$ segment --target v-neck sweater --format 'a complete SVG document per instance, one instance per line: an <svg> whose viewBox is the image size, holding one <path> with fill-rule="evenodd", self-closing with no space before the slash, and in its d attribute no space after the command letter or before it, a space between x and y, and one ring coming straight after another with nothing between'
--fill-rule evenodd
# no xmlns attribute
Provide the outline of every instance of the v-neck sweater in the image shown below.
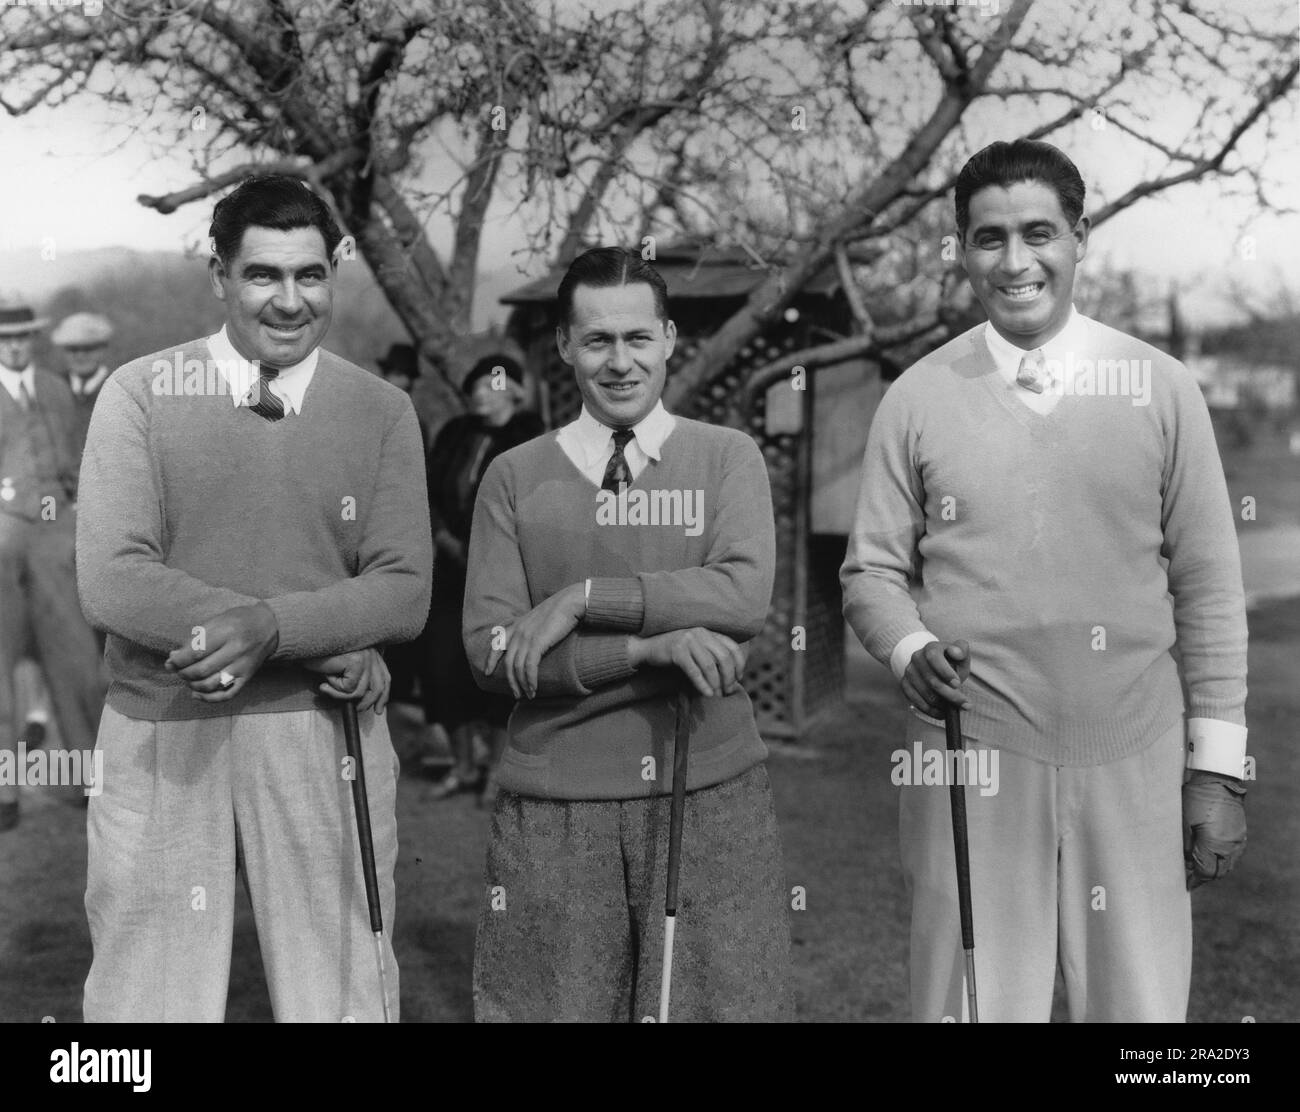
<svg viewBox="0 0 1300 1112"><path fill-rule="evenodd" d="M490 465L479 491L470 541L463 631L468 660L481 687L509 695L503 664L489 677L483 670L496 633L557 592L591 578L586 617L541 660L537 697L516 702L498 778L501 788L529 796L566 800L638 798L670 792L680 694L686 695L690 750L687 787L691 790L724 782L766 757L747 693L701 698L676 667L630 667L626 639L701 626L745 643L762 630L770 605L775 563L774 521L766 466L759 447L745 433L678 417L657 461L650 461L628 488L628 513L610 515L606 496L569 458L554 435L543 436L503 454ZM699 515L694 525L661 510L658 522L640 522L631 505L653 498L663 508L689 496Z"/></svg>
<svg viewBox="0 0 1300 1112"><path fill-rule="evenodd" d="M1086 766L1131 756L1180 721L1183 714L1244 724L1247 630L1234 519L1206 404L1191 373L1179 361L1120 331L1089 321L1091 359L1135 361L1150 377L1148 404L1133 394L1066 394L1048 414L1023 405L996 368L978 325L906 370L884 394L869 432L854 528L841 574L845 617L871 654L886 665L901 638L927 629L943 641L968 640L972 656L964 734L1055 765ZM1176 644L1187 684L1186 707L1173 652Z"/></svg>
<svg viewBox="0 0 1300 1112"><path fill-rule="evenodd" d="M299 413L269 422L245 405L236 406L205 341L200 339L130 362L110 375L96 402L83 457L76 544L77 579L83 610L93 626L106 632L110 707L131 718L158 720L291 711L337 705L317 691L320 679L294 661L412 639L421 631L429 607L432 551L422 445L414 407L401 389L323 349ZM231 700L213 703L193 699L184 681L162 668L168 652L191 641L193 629L229 608L253 604L263 599L276 615L280 637L274 654Z"/></svg>

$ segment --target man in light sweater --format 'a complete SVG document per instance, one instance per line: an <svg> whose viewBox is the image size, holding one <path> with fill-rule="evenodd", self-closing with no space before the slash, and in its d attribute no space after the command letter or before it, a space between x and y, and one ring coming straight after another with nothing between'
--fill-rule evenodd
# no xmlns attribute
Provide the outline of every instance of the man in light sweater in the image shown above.
<svg viewBox="0 0 1300 1112"><path fill-rule="evenodd" d="M740 684L747 643L765 624L774 577L774 524L765 462L748 435L669 415L660 399L675 338L662 277L635 252L599 247L576 258L559 285L557 342L561 356L573 368L584 405L577 421L501 455L488 467L475 504L465 592L464 635L468 660L480 685L518 698L509 722L509 744L501 763L474 963L475 1012L477 1020L637 1021L656 1014L663 944L663 909L675 731L684 713L690 744L673 978L674 1020L772 1020L784 1017L789 946L781 854L760 739L749 699Z"/></svg>
<svg viewBox="0 0 1300 1112"><path fill-rule="evenodd" d="M215 206L209 279L227 314L221 332L123 365L105 383L93 412L83 464L76 558L81 599L91 622L106 631L111 683L99 733L105 784L89 808L87 910L94 952L83 1003L87 1021L220 1021L225 1013L237 870L251 897L273 1009L279 1021L379 1021L384 1007L372 948L338 699L357 698L385 925L393 924L396 762L383 712L389 678L375 646L415 637L428 607L432 560L422 449L414 408L405 393L320 347L331 320L338 229L324 203L298 180L268 175L248 180ZM399 1000L395 960L385 939L391 1007Z"/></svg>
<svg viewBox="0 0 1300 1112"><path fill-rule="evenodd" d="M1185 1019L1191 971L1190 887L1226 874L1244 849L1246 622L1233 518L1206 405L1187 368L1145 343L1077 314L1071 303L1074 274L1088 244L1083 182L1069 158L1047 143L1020 141L987 146L967 163L956 183L956 214L966 272L990 319L915 364L886 391L869 433L856 520L842 572L845 616L868 650L894 671L911 706L905 752L944 750L943 707L960 704L966 745L1000 768L996 783L967 791L980 1019L1048 1020L1059 962L1073 1020L1181 1021ZM915 780L903 789L899 817L903 862L912 897L911 996L916 1021L964 1017L964 997L948 789ZM1186 683L1185 703L1173 651L1177 647Z"/></svg>

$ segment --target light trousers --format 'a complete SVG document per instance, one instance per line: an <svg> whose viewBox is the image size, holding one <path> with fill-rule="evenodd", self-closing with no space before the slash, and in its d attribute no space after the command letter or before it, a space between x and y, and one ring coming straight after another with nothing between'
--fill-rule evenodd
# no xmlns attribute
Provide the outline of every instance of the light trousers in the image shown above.
<svg viewBox="0 0 1300 1112"><path fill-rule="evenodd" d="M997 794L985 794L975 785L966 787L976 973L980 1022L1050 1020L1057 964L1063 973L1071 1021L1185 1022L1191 974L1191 914L1182 854L1181 791L1185 755L1182 723L1130 758L1084 768L1051 766L1005 750L999 750ZM912 898L910 978L913 1019L917 1021L967 1020L949 788L932 784L901 787L900 838L904 872ZM907 748L920 740L924 751L946 748L944 730L909 714ZM967 749L992 751L995 746L967 741Z"/></svg>
<svg viewBox="0 0 1300 1112"><path fill-rule="evenodd" d="M241 870L252 905L274 1014L278 1021L383 1021L374 937L370 929L340 711L315 710L158 722L129 719L107 706L101 721L98 744L103 753L103 793L89 801L86 907L94 953L83 1002L86 1021L223 1021L225 1013L232 943L236 871ZM396 1018L399 998L398 972L390 941L394 918L394 872L397 850L395 805L398 765L385 719L365 710L359 719L383 917L388 999Z"/></svg>

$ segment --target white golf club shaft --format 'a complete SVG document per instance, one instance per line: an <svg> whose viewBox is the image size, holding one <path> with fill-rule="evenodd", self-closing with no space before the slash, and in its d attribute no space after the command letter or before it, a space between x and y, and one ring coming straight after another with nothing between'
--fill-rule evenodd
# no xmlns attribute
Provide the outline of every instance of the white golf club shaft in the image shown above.
<svg viewBox="0 0 1300 1112"><path fill-rule="evenodd" d="M659 1023L668 1023L671 984L672 966L675 926L675 915L665 915L664 947L659 1014Z"/></svg>
<svg viewBox="0 0 1300 1112"><path fill-rule="evenodd" d="M386 974L383 951L383 941L382 932L375 932L374 936L376 945L376 952L383 1007L384 1022L387 1024L392 1022L387 986Z"/></svg>

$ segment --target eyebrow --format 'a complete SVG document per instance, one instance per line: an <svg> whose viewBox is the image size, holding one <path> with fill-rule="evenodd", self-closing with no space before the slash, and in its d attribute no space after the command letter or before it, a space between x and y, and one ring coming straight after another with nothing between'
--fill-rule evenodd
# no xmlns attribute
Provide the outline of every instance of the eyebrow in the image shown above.
<svg viewBox="0 0 1300 1112"><path fill-rule="evenodd" d="M587 340L613 337L616 333L607 329L599 328L581 331L578 337L583 340ZM650 327L636 327L617 334L621 338L626 339L641 336L654 336L654 330Z"/></svg>
<svg viewBox="0 0 1300 1112"><path fill-rule="evenodd" d="M1029 220L1019 225L1020 231L1025 232L1040 228L1046 228L1055 230L1059 227L1058 223L1054 218L1044 217L1038 217ZM985 223L973 229L969 234L973 236L988 232L1002 232L1006 231L1006 225L991 223Z"/></svg>
<svg viewBox="0 0 1300 1112"><path fill-rule="evenodd" d="M270 264L255 262L250 262L241 267L241 274L245 275L256 272L266 272L276 277L280 277L287 273L284 269ZM327 268L321 263L313 263L299 268L294 271L295 276L299 276L314 272L324 274Z"/></svg>

